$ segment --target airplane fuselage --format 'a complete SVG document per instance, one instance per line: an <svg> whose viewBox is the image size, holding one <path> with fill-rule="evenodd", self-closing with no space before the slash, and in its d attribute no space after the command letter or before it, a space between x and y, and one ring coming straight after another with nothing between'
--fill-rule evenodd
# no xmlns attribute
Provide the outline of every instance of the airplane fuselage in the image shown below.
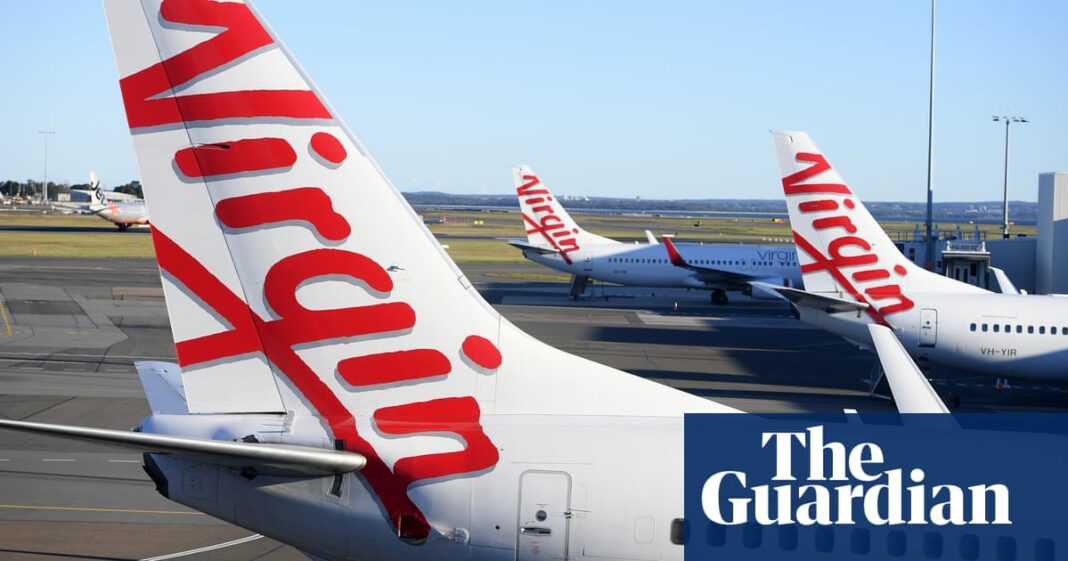
<svg viewBox="0 0 1068 561"><path fill-rule="evenodd" d="M998 294L994 293L960 294L933 292L917 292L908 294L915 305L908 310L887 315L886 319L912 356L949 367L1001 376L1048 381L1062 381L1068 378L1068 299L1048 296ZM867 345L870 341L866 326L872 320L863 313L849 312L829 314L810 308L797 307L802 320L835 333L853 341Z"/></svg>
<svg viewBox="0 0 1068 561"><path fill-rule="evenodd" d="M136 225L145 225L149 223L148 213L145 205L143 201L137 202L109 202L104 205L93 205L89 210L94 214L121 227L126 227Z"/></svg>
<svg viewBox="0 0 1068 561"><path fill-rule="evenodd" d="M743 283L702 279L694 271L671 264L664 246L656 244L620 244L587 246L569 254L570 264L558 254L545 254L530 250L524 251L524 256L532 261L563 272L618 284L654 287L676 287L739 290L746 288ZM787 246L711 245L687 244L680 247L692 264L772 281L789 286L799 286L801 282L795 249Z"/></svg>
<svg viewBox="0 0 1068 561"><path fill-rule="evenodd" d="M504 443L497 466L469 477L444 478L414 486L409 492L433 528L427 543L412 545L399 538L384 518L380 502L358 474L345 474L336 486L333 477L281 477L263 473L248 478L236 470L156 455L153 459L166 479L169 498L211 515L294 545L303 551L331 559L375 559L517 561L574 559L679 561L684 548L671 542L672 520L683 518L683 421L681 417L652 417L488 414L480 419L492 441ZM234 421L224 419L212 427L210 419L199 419L200 430L220 438L230 433L237 439L254 428L233 426ZM277 431L282 415L272 423L268 415L258 415L266 432Z"/></svg>

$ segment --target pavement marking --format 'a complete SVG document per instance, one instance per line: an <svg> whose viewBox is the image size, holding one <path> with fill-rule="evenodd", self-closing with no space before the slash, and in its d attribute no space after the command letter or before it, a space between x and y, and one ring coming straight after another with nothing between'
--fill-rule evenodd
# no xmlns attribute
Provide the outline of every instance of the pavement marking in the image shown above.
<svg viewBox="0 0 1068 561"><path fill-rule="evenodd" d="M153 557L143 559L140 561L160 561L193 555L206 552L213 551L246 543L265 537L259 534L254 534L246 537L209 546Z"/></svg>
<svg viewBox="0 0 1068 561"><path fill-rule="evenodd" d="M108 459L110 460L106 460L110 463L141 463L141 460L136 460L114 459Z"/></svg>
<svg viewBox="0 0 1068 561"><path fill-rule="evenodd" d="M6 308L4 299L0 299L0 318L2 318L6 333L7 338L13 336L13 331L9 317Z"/></svg>
<svg viewBox="0 0 1068 561"><path fill-rule="evenodd" d="M76 460L74 459L64 459L46 458L41 460L44 462L76 462Z"/></svg>
<svg viewBox="0 0 1068 561"><path fill-rule="evenodd" d="M197 515L204 516L201 512L189 511L165 510L137 509L100 508L84 507L62 506L29 505L7 504L0 504L0 509L29 510L75 511L80 512L126 513L143 514L189 515Z"/></svg>
<svg viewBox="0 0 1068 561"><path fill-rule="evenodd" d="M72 359L76 357L99 361L105 359L122 359L156 361L173 361L177 359L173 356L142 356L120 355L104 354L64 353L57 353L51 354L40 352L17 352L4 350L2 359L13 360L5 357L14 356L21 356L35 358L39 360L50 360L54 357L60 357Z"/></svg>

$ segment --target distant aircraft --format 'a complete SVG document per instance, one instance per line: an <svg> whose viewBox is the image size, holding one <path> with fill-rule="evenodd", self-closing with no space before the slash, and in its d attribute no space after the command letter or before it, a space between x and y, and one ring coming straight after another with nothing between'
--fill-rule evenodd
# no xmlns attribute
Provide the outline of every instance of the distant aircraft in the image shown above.
<svg viewBox="0 0 1068 561"><path fill-rule="evenodd" d="M656 287L684 287L711 291L711 302L721 305L728 303L727 291L737 291L763 298L778 298L760 289L753 291L752 281L791 287L800 286L801 279L794 248L787 246L768 246L711 244L707 245L685 244L677 248L667 237L663 246L656 244L650 233L647 244L629 244L590 233L580 227L528 166L513 166L513 175L528 240L508 240L529 260L572 275L571 297L580 296L590 278L625 285Z"/></svg>
<svg viewBox="0 0 1068 561"><path fill-rule="evenodd" d="M736 411L728 407L555 349L524 333L485 302L284 49L252 10L241 2L105 0L106 15L145 193L154 204L153 239L180 366L145 362L138 369L152 412L134 432L0 420L1 427L121 445L144 451L144 466L160 494L174 501L293 546L316 559L530 561L576 558L683 560L683 414Z"/></svg>
<svg viewBox="0 0 1068 561"><path fill-rule="evenodd" d="M88 211L116 225L120 231L124 231L133 225L149 225L149 219L146 205L144 200L128 201L109 201L102 188L96 175L94 171L90 175L90 183L92 190L92 200L88 207Z"/></svg>
<svg viewBox="0 0 1068 561"><path fill-rule="evenodd" d="M864 347L872 344L867 325L873 323L891 327L913 357L942 365L1004 377L1065 381L1068 377L1068 298L1004 293L994 293L926 270L907 260L804 132L774 133L785 195L804 280L804 290L769 286L792 301L799 319L840 335Z"/></svg>

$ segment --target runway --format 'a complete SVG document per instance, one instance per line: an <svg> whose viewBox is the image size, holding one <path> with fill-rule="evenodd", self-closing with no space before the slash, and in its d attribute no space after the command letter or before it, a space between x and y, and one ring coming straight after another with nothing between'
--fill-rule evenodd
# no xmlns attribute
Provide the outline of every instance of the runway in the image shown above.
<svg viewBox="0 0 1068 561"><path fill-rule="evenodd" d="M848 407L863 413L893 411L891 402L868 396L867 380L874 364L874 356L795 320L781 302L737 297L724 308L708 304L708 293L595 286L578 302L567 298L567 282L542 280L547 271L533 264L473 264L462 267L470 280L507 319L551 346L751 412L836 412ZM0 261L0 417L128 430L149 413L132 362L139 360L174 360L174 350L155 261L147 260L101 260L10 258ZM277 561L306 559L293 549L188 510L159 496L140 468L140 455L85 443L0 431L0 558L16 560L63 559L145 559L237 541L229 546L179 558ZM1064 410L1068 399L1062 388L1026 385L1007 392L995 392L990 379L956 373L934 373L937 390L961 395L961 411Z"/></svg>

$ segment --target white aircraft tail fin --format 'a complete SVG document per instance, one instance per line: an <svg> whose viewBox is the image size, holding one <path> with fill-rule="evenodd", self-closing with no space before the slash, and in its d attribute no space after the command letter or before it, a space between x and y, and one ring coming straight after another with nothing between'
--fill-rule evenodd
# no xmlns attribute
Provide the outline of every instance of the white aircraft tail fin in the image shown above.
<svg viewBox="0 0 1068 561"><path fill-rule="evenodd" d="M865 310L876 323L886 324L885 316L914 308L910 294L925 291L956 292L983 292L978 288L928 271L908 261L806 134L802 132L773 133L795 242L797 246L805 290L814 293L837 293L870 306Z"/></svg>
<svg viewBox="0 0 1068 561"><path fill-rule="evenodd" d="M410 485L471 476L495 468L499 459L494 433L482 425L483 414L530 414L680 416L683 412L730 411L724 406L556 350L519 331L488 306L255 11L244 3L207 0L104 0L125 108L153 225L152 234L190 413L287 412L318 417L331 442L368 460L361 474L397 534L414 541L427 537L431 528L419 506L407 494Z"/></svg>
<svg viewBox="0 0 1068 561"><path fill-rule="evenodd" d="M559 251L563 258L570 263L570 254L580 251L582 247L592 244L613 244L618 242L589 232L581 228L572 218L530 167L525 165L517 165L512 167L514 182L529 243L533 245L547 246Z"/></svg>
<svg viewBox="0 0 1068 561"><path fill-rule="evenodd" d="M95 171L90 171L90 187L92 200L90 207L102 207L107 205L109 201L104 193L101 185Z"/></svg>

